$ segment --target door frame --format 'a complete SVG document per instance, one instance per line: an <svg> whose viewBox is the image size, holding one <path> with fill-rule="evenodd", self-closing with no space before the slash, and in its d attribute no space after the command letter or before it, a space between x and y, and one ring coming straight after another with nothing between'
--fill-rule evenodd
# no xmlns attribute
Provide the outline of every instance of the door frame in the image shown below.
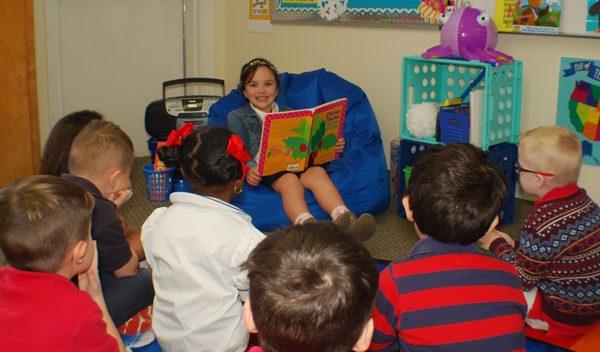
<svg viewBox="0 0 600 352"><path fill-rule="evenodd" d="M183 34L183 56L186 61L183 73L187 76L201 76L214 77L214 0L182 0L184 12L182 14L184 27ZM45 123L40 123L41 136L47 136L55 123L65 114L62 90L62 77L60 35L60 19L59 12L60 0L45 0L45 25L45 38L46 65L39 65L38 67L45 66L47 70L47 114ZM42 61L44 58L37 59Z"/></svg>

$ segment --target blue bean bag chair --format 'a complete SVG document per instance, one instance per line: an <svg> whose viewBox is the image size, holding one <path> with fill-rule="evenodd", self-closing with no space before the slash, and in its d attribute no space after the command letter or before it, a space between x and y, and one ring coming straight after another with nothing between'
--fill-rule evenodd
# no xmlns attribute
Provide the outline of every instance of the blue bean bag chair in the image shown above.
<svg viewBox="0 0 600 352"><path fill-rule="evenodd" d="M340 192L348 208L356 214L368 212L374 215L380 214L387 209L390 199L389 180L381 134L373 111L366 95L359 87L324 69L297 74L285 73L280 74L280 92L276 100L277 104L295 109L310 108L326 102L344 97L348 98L348 107L343 134L346 141L345 151L339 158L329 163L326 169L332 180ZM242 209L252 217L254 225L263 232L288 225L291 223L284 212L281 197L278 193L262 185L254 187L246 184L243 192L232 200L232 203ZM246 105L245 96L236 88L211 106L209 113L208 124L226 127L229 112ZM305 196L310 212L319 219L329 219L329 215L323 211L310 191L306 191Z"/></svg>

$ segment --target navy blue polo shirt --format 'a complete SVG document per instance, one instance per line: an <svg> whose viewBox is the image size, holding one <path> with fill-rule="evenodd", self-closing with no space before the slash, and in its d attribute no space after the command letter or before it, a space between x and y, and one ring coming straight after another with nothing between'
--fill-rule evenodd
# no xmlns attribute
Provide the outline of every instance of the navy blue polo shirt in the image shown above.
<svg viewBox="0 0 600 352"><path fill-rule="evenodd" d="M95 197L95 205L93 210L91 228L91 236L96 242L98 253L99 269L109 272L113 272L122 267L130 260L132 255L129 244L126 239L123 227L120 219L117 215L115 204L109 200L103 197L97 187L91 182L86 179L76 176L64 173L61 177L83 187Z"/></svg>

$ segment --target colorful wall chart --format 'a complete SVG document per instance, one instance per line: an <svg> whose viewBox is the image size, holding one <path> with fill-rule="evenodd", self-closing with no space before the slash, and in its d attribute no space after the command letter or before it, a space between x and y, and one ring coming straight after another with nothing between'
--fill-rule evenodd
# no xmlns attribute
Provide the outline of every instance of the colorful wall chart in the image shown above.
<svg viewBox="0 0 600 352"><path fill-rule="evenodd" d="M462 6L468 4L483 10L493 17L499 31L504 32L586 36L600 37L600 0L436 0L270 0L272 22L339 23L350 23L370 25L426 25L431 29L438 28L437 18L449 6Z"/></svg>
<svg viewBox="0 0 600 352"><path fill-rule="evenodd" d="M600 167L600 60L576 58L561 58L556 124L566 127L576 132L582 143L583 155L583 163Z"/></svg>
<svg viewBox="0 0 600 352"><path fill-rule="evenodd" d="M350 22L382 24L433 24L437 18L437 15L443 11L446 5L446 0L272 0L272 21L331 22L346 23Z"/></svg>

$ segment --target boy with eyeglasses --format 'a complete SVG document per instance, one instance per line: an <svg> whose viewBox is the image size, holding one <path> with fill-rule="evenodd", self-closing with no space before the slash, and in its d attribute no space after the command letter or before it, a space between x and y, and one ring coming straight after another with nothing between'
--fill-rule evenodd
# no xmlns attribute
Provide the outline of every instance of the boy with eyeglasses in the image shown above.
<svg viewBox="0 0 600 352"><path fill-rule="evenodd" d="M579 336L592 329L600 319L600 207L577 185L582 159L581 145L576 135L564 127L554 126L542 126L524 133L519 144L519 161L515 168L524 191L537 199L532 213L524 222L519 240L516 245L508 235L497 231L490 232L480 240L481 247L514 264L522 281L528 306L527 324L534 328L547 331L547 336L559 338Z"/></svg>

